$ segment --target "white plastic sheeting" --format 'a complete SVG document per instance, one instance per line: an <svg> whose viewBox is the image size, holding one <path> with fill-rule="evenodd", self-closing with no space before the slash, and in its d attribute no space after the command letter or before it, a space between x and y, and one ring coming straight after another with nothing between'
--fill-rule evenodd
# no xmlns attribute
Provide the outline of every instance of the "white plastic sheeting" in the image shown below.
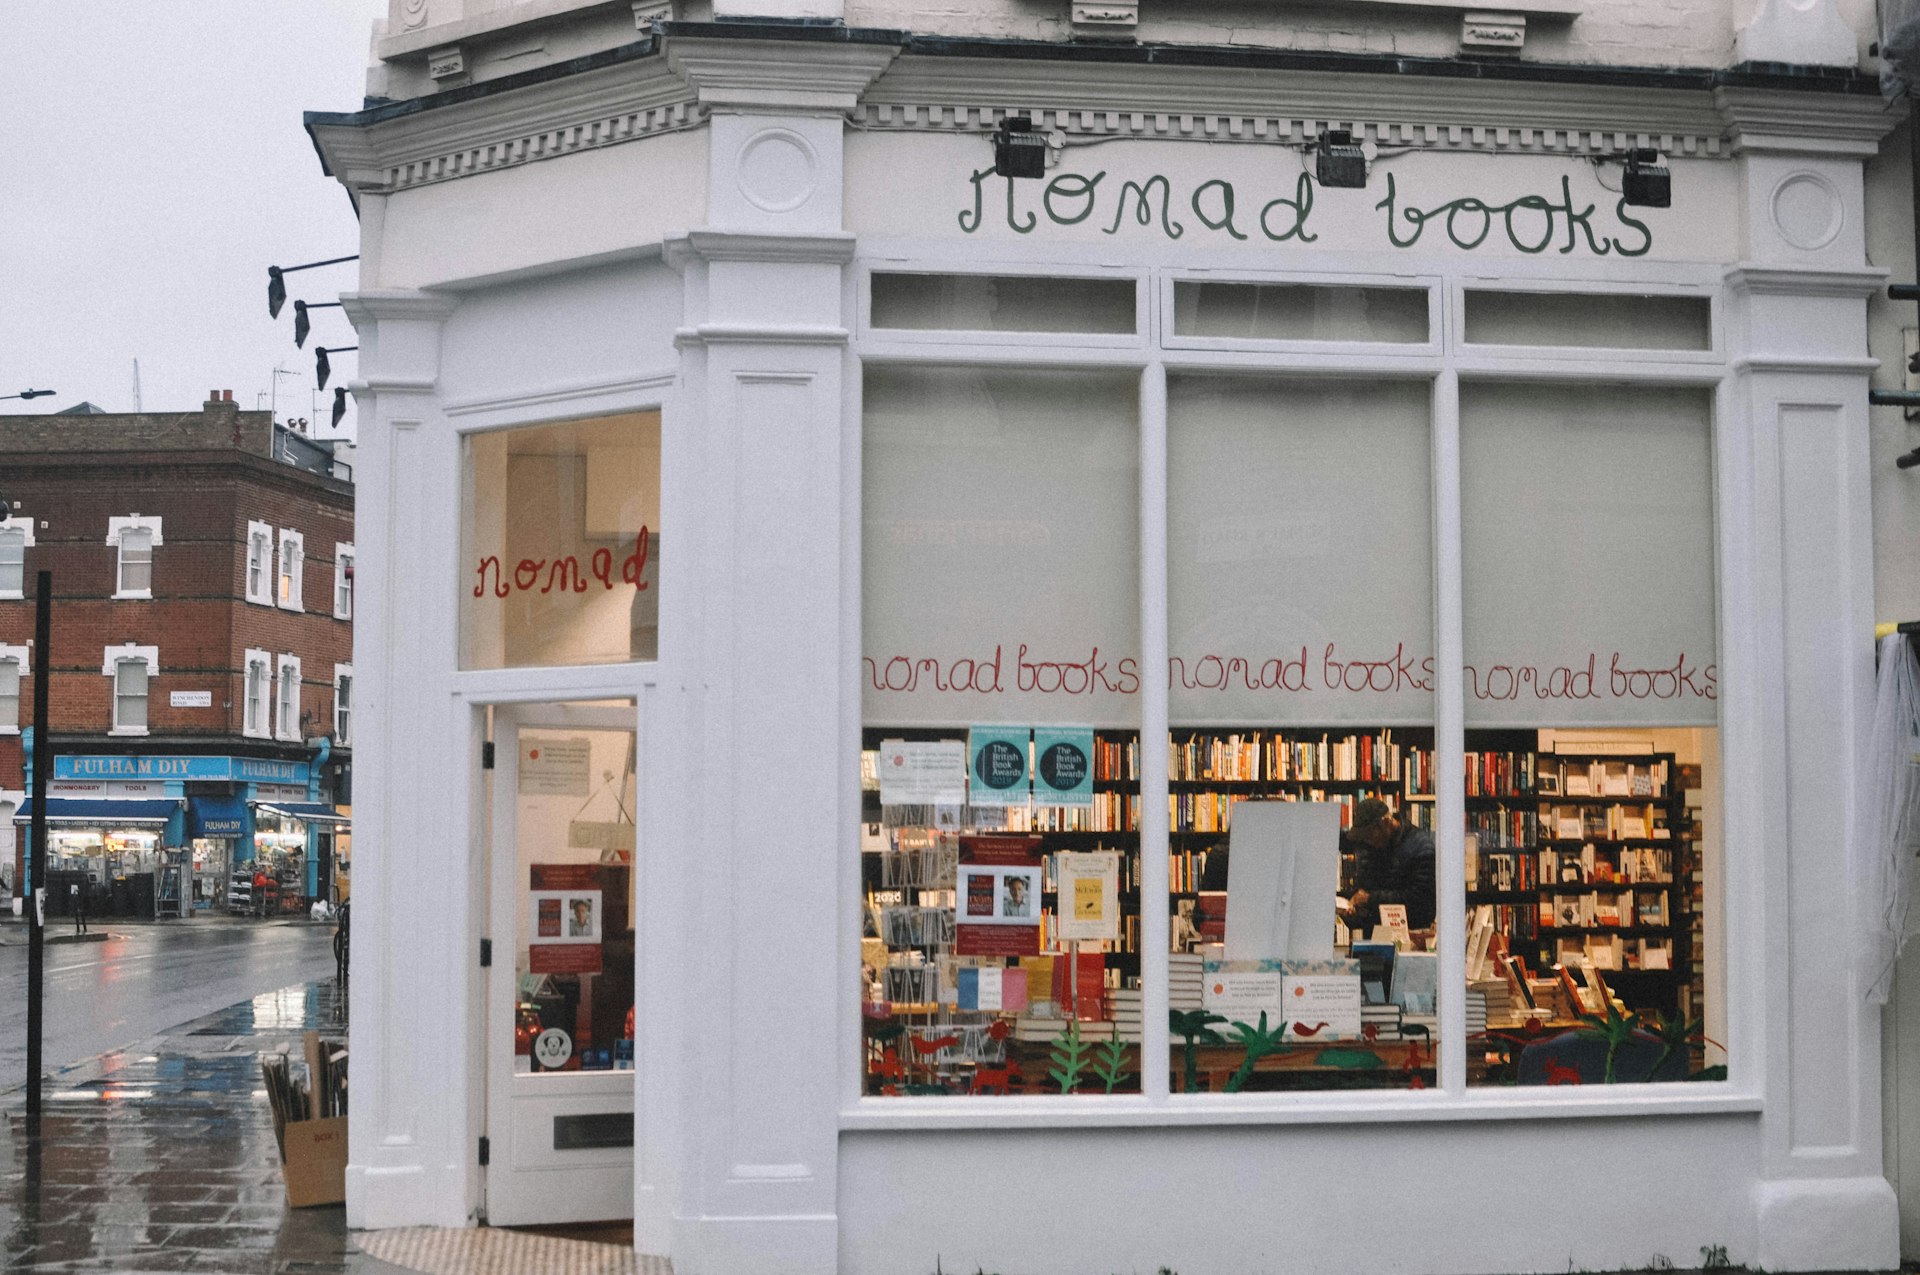
<svg viewBox="0 0 1920 1275"><path fill-rule="evenodd" d="M1907 636L1890 634L1880 642L1876 701L1869 761L1865 831L1870 839L1872 874L1868 884L1876 913L1869 917L1864 973L1867 999L1874 1004L1886 1004L1901 949L1916 929L1913 903L1920 874L1920 739L1920 669Z"/></svg>

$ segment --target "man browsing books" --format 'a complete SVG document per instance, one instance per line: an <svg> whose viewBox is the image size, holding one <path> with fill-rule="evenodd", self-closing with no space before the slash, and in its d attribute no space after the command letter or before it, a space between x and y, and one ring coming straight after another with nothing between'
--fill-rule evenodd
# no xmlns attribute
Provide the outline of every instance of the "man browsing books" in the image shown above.
<svg viewBox="0 0 1920 1275"><path fill-rule="evenodd" d="M1347 840L1355 855L1347 923L1367 935L1378 922L1382 904L1405 905L1410 929L1417 931L1433 926L1436 907L1435 845L1430 832L1404 824L1382 799L1370 797L1357 802Z"/></svg>

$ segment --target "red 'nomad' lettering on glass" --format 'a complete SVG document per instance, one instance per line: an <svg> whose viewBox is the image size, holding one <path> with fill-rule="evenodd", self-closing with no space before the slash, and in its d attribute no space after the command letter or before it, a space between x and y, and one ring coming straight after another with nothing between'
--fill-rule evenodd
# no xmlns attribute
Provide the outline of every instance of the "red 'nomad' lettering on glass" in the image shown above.
<svg viewBox="0 0 1920 1275"><path fill-rule="evenodd" d="M472 596L479 599L491 592L494 597L505 598L513 592L584 593L592 586L588 575L583 574L581 561L574 554L552 559L523 558L514 563L510 576L497 554L479 558ZM650 530L643 526L636 535L633 549L622 562L617 580L613 574L614 552L604 547L594 550L587 569L592 580L609 591L622 582L633 585L637 591L646 591L651 585L644 577L650 554Z"/></svg>

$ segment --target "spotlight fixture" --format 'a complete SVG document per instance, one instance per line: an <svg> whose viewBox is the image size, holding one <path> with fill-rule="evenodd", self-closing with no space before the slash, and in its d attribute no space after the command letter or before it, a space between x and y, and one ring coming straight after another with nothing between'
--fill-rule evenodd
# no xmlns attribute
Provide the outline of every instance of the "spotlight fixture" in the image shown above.
<svg viewBox="0 0 1920 1275"><path fill-rule="evenodd" d="M293 303L295 313L294 324L294 332L296 348L302 348L305 340L310 333L310 323L307 311L314 308L337 308L341 306L341 302L325 303L309 303L296 299Z"/></svg>
<svg viewBox="0 0 1920 1275"><path fill-rule="evenodd" d="M1621 193L1627 206L1667 208L1671 206L1671 178L1669 169L1661 163L1659 151L1652 149L1634 149L1627 153Z"/></svg>
<svg viewBox="0 0 1920 1275"><path fill-rule="evenodd" d="M347 390L345 386L336 386L334 392L334 398L331 411L331 426L337 430L346 410L346 402Z"/></svg>
<svg viewBox="0 0 1920 1275"><path fill-rule="evenodd" d="M0 400L13 399L29 400L39 397L52 395L56 392L49 389L27 389L17 394L5 395L0 395Z"/></svg>
<svg viewBox="0 0 1920 1275"><path fill-rule="evenodd" d="M269 277L268 291L269 318L276 318L287 300L283 274L357 260L357 255L329 259L285 268L270 265L267 269Z"/></svg>
<svg viewBox="0 0 1920 1275"><path fill-rule="evenodd" d="M1316 178L1322 186L1330 188L1364 188L1368 182L1364 151L1354 140L1350 130L1323 130L1316 143Z"/></svg>
<svg viewBox="0 0 1920 1275"><path fill-rule="evenodd" d="M326 347L316 347L316 380L318 389L324 390L331 375L330 354L358 350L358 345L350 347L334 347L331 351Z"/></svg>
<svg viewBox="0 0 1920 1275"><path fill-rule="evenodd" d="M1045 134L1035 130L1031 116L1017 116L1004 119L994 137L995 170L999 175L1010 178L1039 178L1044 176L1047 146Z"/></svg>

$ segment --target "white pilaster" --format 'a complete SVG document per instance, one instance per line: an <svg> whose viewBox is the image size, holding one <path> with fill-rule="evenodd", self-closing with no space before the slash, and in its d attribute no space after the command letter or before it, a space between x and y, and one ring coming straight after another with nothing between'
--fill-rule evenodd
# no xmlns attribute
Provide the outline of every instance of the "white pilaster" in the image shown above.
<svg viewBox="0 0 1920 1275"><path fill-rule="evenodd" d="M708 227L670 241L667 257L686 274L682 409L687 438L698 441L685 471L693 577L700 581L688 743L694 762L688 806L701 812L692 853L703 866L695 908L701 955L700 1023L688 1035L685 1161L675 1270L828 1275L838 1264L838 1092L841 1025L851 991L842 978L841 896L852 886L830 870L855 825L837 678L821 675L843 663L844 505L843 407L850 368L844 278L854 242L841 228L843 115L897 50L882 44L669 38L668 59L711 111Z"/></svg>
<svg viewBox="0 0 1920 1275"><path fill-rule="evenodd" d="M442 325L455 306L452 299L420 292L366 291L342 296L360 339L356 539L362 551L356 584L355 661L361 729L356 732L356 765L375 780L362 784L355 809L354 970L350 991L350 1048L360 1077L350 1129L347 1201L349 1225L368 1228L424 1223L466 1225L479 1192L470 1107L479 1065L477 984L467 942L472 906L466 842L448 832L465 821L443 805L449 787L425 777L458 773L466 764L467 733L449 728L443 681L422 671L453 669L454 592L428 583L455 579L457 465L438 436L436 393Z"/></svg>
<svg viewBox="0 0 1920 1275"><path fill-rule="evenodd" d="M1719 434L1726 491L1751 490L1751 502L1727 520L1729 584L1772 621L1731 640L1730 684L1756 688L1752 698L1727 705L1727 764L1753 799L1728 857L1728 958L1751 953L1758 961L1732 1066L1764 1091L1764 1164L1755 1192L1757 1266L1770 1270L1889 1269L1898 1264L1896 1199L1881 1173L1877 1011L1864 1002L1857 974L1864 854L1860 783L1872 706L1872 557L1867 448L1866 298L1884 284L1885 272L1866 266L1861 165L1885 126L1854 104L1802 94L1721 93L1743 172L1745 263L1729 273L1729 340L1735 372Z"/></svg>

